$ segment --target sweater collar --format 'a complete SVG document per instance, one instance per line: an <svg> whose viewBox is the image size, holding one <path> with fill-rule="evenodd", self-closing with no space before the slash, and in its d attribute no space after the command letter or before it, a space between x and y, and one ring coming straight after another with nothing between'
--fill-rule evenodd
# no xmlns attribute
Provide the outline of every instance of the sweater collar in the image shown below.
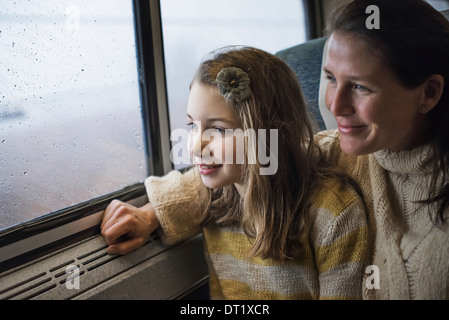
<svg viewBox="0 0 449 320"><path fill-rule="evenodd" d="M429 156L432 152L430 145L423 145L414 149L395 152L386 149L375 152L374 156L382 168L393 173L406 174L425 174L433 171L429 160Z"/></svg>

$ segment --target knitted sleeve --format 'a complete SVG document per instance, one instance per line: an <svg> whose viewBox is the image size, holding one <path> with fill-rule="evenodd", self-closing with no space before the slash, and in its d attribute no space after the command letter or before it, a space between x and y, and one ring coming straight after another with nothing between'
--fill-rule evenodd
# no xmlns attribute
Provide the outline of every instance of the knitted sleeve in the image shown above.
<svg viewBox="0 0 449 320"><path fill-rule="evenodd" d="M364 270L369 255L367 219L365 207L362 200L353 189L345 189L349 191L342 193L324 193L320 195L312 232L314 253L319 276L320 290L320 299L362 299L362 286Z"/></svg>
<svg viewBox="0 0 449 320"><path fill-rule="evenodd" d="M316 133L314 137L316 142L320 147L326 159L331 162L337 164L338 162L338 158L342 152L340 146L339 134L338 130L327 130Z"/></svg>
<svg viewBox="0 0 449 320"><path fill-rule="evenodd" d="M203 206L200 199L201 182L201 178L195 175L195 171L191 170L183 174L177 171L173 171L162 177L158 177L152 176L146 179L145 185L149 201L154 207L161 227L160 232L162 241L167 244L172 244L186 239L200 233L199 219L202 213Z"/></svg>

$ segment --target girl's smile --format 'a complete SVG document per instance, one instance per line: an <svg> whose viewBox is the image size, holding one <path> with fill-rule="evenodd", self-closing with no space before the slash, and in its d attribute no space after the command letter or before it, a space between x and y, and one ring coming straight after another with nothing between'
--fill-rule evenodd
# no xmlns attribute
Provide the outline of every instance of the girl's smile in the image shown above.
<svg viewBox="0 0 449 320"><path fill-rule="evenodd" d="M198 164L196 165L199 171L202 176L207 176L212 175L218 173L216 172L224 166L222 165L210 165L202 164Z"/></svg>

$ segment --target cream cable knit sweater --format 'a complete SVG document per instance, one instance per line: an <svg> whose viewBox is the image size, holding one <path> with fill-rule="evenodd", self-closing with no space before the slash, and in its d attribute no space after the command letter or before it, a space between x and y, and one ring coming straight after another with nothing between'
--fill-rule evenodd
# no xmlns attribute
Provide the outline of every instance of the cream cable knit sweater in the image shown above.
<svg viewBox="0 0 449 320"><path fill-rule="evenodd" d="M429 146L422 146L410 151L394 152L383 150L370 155L356 157L347 155L342 152L339 145L339 133L335 131L329 131L318 134L317 139L332 160L354 177L362 188L370 217L369 221L374 250L372 264L378 266L380 271L380 289L368 289L364 284L364 299L449 299L449 227L438 228L433 225L429 217L429 206L415 203L415 201L426 199L431 177L431 171L424 161L429 150Z"/></svg>

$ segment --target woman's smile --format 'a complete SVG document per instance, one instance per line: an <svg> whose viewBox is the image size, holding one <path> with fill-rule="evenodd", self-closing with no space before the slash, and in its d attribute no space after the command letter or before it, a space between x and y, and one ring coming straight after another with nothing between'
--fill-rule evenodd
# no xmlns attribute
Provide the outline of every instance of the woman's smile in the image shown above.
<svg viewBox="0 0 449 320"><path fill-rule="evenodd" d="M341 134L355 135L360 133L368 128L368 126L364 125L359 126L353 125L342 125L338 124L338 130L339 130Z"/></svg>

